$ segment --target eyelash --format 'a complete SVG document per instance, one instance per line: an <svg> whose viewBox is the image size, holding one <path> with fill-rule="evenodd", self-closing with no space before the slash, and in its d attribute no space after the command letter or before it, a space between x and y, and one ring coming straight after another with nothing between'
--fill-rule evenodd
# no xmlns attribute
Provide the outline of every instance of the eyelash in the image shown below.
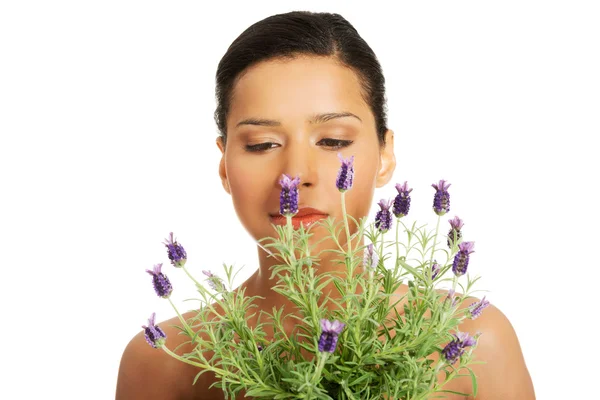
<svg viewBox="0 0 600 400"><path fill-rule="evenodd" d="M318 142L319 143L324 142L329 143L325 145L335 150L351 145L354 142L351 140L343 140L339 139L325 138ZM273 148L272 145L277 145L276 143L270 142L267 142L254 145L246 145L246 151L250 152L254 152L258 153L266 151Z"/></svg>

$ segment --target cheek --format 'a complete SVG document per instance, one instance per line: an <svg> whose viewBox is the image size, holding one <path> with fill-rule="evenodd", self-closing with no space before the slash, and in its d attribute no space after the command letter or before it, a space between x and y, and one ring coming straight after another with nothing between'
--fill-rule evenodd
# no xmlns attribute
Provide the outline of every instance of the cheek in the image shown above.
<svg viewBox="0 0 600 400"><path fill-rule="evenodd" d="M265 191L263 186L264 184L261 180L259 175L249 168L241 168L240 166L233 164L228 166L228 178L231 189L232 198L237 207L238 206L246 208L250 206L254 206L258 205Z"/></svg>
<svg viewBox="0 0 600 400"><path fill-rule="evenodd" d="M351 205L354 215L360 217L368 215L371 207L374 192L376 184L376 178L378 167L378 158L374 157L372 158L362 158L355 161L355 177L352 189L348 193L347 198Z"/></svg>
<svg viewBox="0 0 600 400"><path fill-rule="evenodd" d="M249 168L248 163L241 163L231 162L227 164L227 172L233 204L237 215L245 229L254 237L263 233L257 232L257 228L260 224L260 220L266 218L266 209L272 188L272 183L267 176L252 168Z"/></svg>

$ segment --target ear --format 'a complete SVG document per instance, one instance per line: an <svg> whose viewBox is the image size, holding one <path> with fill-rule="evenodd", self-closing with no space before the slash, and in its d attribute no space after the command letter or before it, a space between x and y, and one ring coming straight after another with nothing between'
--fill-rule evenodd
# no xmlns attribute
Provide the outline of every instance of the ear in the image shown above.
<svg viewBox="0 0 600 400"><path fill-rule="evenodd" d="M394 151L394 133L392 130L388 129L385 135L385 147L382 148L380 152L380 165L379 169L377 173L376 182L376 187L379 188L385 186L391 179L395 170L396 165L396 161Z"/></svg>
<svg viewBox="0 0 600 400"><path fill-rule="evenodd" d="M228 194L231 194L225 164L225 143L223 137L218 137L216 140L217 147L219 148L222 154L221 159L219 165L219 173L222 183L223 187Z"/></svg>

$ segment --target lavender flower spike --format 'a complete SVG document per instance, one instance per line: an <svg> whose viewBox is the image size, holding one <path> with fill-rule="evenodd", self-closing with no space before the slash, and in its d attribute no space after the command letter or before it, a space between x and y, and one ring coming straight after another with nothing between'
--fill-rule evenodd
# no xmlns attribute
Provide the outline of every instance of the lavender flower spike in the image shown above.
<svg viewBox="0 0 600 400"><path fill-rule="evenodd" d="M320 323L321 323L322 332L318 344L318 348L320 352L326 352L333 353L337 347L338 336L342 331L345 325L345 324L337 320L331 321L325 319L321 319Z"/></svg>
<svg viewBox="0 0 600 400"><path fill-rule="evenodd" d="M434 198L433 209L437 215L442 216L447 213L450 209L450 196L447 190L451 184L447 184L444 180L440 180L439 184L432 184L432 187L436 189L436 192Z"/></svg>
<svg viewBox="0 0 600 400"><path fill-rule="evenodd" d="M340 192L344 192L351 189L353 183L354 171L353 163L354 159L354 156L349 157L348 159L344 159L340 153L338 153L338 158L342 164L338 172L336 181L336 185Z"/></svg>
<svg viewBox="0 0 600 400"><path fill-rule="evenodd" d="M280 195L280 214L284 216L291 216L295 215L298 211L298 200L299 194L298 185L300 181L300 177L293 178L287 174L283 174L279 182L282 188Z"/></svg>
<svg viewBox="0 0 600 400"><path fill-rule="evenodd" d="M449 364L454 364L464 353L466 347L472 346L476 344L476 339L465 332L459 332L452 336L456 337L449 343L446 346L442 351L442 354Z"/></svg>
<svg viewBox="0 0 600 400"><path fill-rule="evenodd" d="M153 271L147 269L146 272L153 276L153 284L156 294L160 297L164 298L168 298L171 294L173 290L172 286L169 280L165 274L161 273L162 263L154 265Z"/></svg>
<svg viewBox="0 0 600 400"><path fill-rule="evenodd" d="M449 220L451 227L450 231L448 233L448 238L447 243L449 248L452 248L454 243L454 237L456 234L456 242L460 242L460 241L462 237L461 228L462 228L464 224L462 220L457 216L456 215L453 219Z"/></svg>
<svg viewBox="0 0 600 400"><path fill-rule="evenodd" d="M469 307L467 314L469 318L474 320L478 318L481 314L484 309L491 303L485 299L485 295L482 300L478 302L472 303Z"/></svg>
<svg viewBox="0 0 600 400"><path fill-rule="evenodd" d="M206 280L208 284L213 291L223 291L225 287L220 277L219 277L211 272L212 271L203 270L202 273L208 277Z"/></svg>
<svg viewBox="0 0 600 400"><path fill-rule="evenodd" d="M374 251L374 246L371 242L367 247L365 251L364 250L363 267L366 269L373 269L377 267L378 263L378 256L375 250Z"/></svg>
<svg viewBox="0 0 600 400"><path fill-rule="evenodd" d="M469 261L469 255L473 252L474 242L464 242L459 244L459 252L455 255L452 268L453 271L456 276L461 276L466 273Z"/></svg>
<svg viewBox="0 0 600 400"><path fill-rule="evenodd" d="M377 213L375 219L375 226L380 232L384 233L391 229L392 223L392 215L389 209L393 205L391 200L387 200L382 199L378 204L381 209Z"/></svg>
<svg viewBox="0 0 600 400"><path fill-rule="evenodd" d="M398 218L400 218L407 215L409 211L411 198L409 194L413 189L409 189L406 180L403 185L397 184L395 186L398 193L394 200L393 207L393 214Z"/></svg>
<svg viewBox="0 0 600 400"><path fill-rule="evenodd" d="M172 265L176 267L183 267L187 260L187 255L185 250L175 239L174 241L173 232L170 232L170 237L166 239L164 243L168 250L168 257L171 261Z"/></svg>
<svg viewBox="0 0 600 400"><path fill-rule="evenodd" d="M455 307L458 301L458 298L454 289L450 289L446 298L444 301L451 301L451 303L450 307Z"/></svg>
<svg viewBox="0 0 600 400"><path fill-rule="evenodd" d="M441 268L437 261L435 259L434 262L432 266L432 280L434 280L440 272Z"/></svg>
<svg viewBox="0 0 600 400"><path fill-rule="evenodd" d="M159 348L163 346L165 342L166 335L162 329L155 324L155 313L152 314L148 321L148 326L143 325L142 328L144 329L146 342L155 348Z"/></svg>

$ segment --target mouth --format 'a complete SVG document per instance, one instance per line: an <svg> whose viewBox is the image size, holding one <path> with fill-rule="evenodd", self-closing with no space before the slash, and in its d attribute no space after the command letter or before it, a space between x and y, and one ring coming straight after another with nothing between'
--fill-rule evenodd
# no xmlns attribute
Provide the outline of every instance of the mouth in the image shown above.
<svg viewBox="0 0 600 400"><path fill-rule="evenodd" d="M299 229L302 224L306 230L307 229L316 222L323 219L327 218L328 214L316 209L309 207L299 208L297 215L296 213L292 218L292 225L294 229ZM286 225L287 221L286 217L279 214L270 214L270 219L273 224L278 225Z"/></svg>

